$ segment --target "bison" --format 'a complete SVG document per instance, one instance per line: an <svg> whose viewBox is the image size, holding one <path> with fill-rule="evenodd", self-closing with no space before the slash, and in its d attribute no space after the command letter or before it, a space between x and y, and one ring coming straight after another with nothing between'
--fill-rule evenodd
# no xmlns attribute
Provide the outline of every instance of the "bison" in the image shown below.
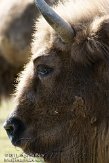
<svg viewBox="0 0 109 163"><path fill-rule="evenodd" d="M9 97L9 95L13 92L14 86L16 83L15 81L17 77L17 75L22 69L23 71L23 65L27 63L28 59L31 55L30 46L31 39L32 37L31 36L33 32L34 20L39 17L39 13L35 6L34 5L34 1L32 0L23 0L16 1L18 0L12 0L10 3L10 0L1 0L0 3L0 21L1 19L0 26L0 98L5 97ZM53 1L45 0L51 5L52 5L58 1L52 0Z"/></svg>
<svg viewBox="0 0 109 163"><path fill-rule="evenodd" d="M22 70L23 70L23 66L28 60L28 58L31 54L30 49L31 35L33 30L32 28L34 24L34 19L39 16L39 12L37 11L36 10L34 5L33 0L26 0L22 1L12 0L11 2L8 0L1 0L0 3L0 21L1 19L0 26L0 98L5 97L5 98L10 96L9 95L13 92L16 78L17 78L17 74Z"/></svg>
<svg viewBox="0 0 109 163"><path fill-rule="evenodd" d="M16 107L5 122L4 126L13 145L17 146L23 149L24 152L28 154L39 154L44 157L45 162L52 163L109 163L109 85L109 9L109 0L78 0L74 2L70 0L63 4L59 3L57 7L52 8L43 0L34 0L42 15L42 16L36 23L36 30L32 44L32 55L29 62L20 76L19 83L16 89L15 98Z"/></svg>
<svg viewBox="0 0 109 163"><path fill-rule="evenodd" d="M2 20L0 24L0 50L3 57L10 63L16 66L16 67L26 63L27 60L29 55L30 55L30 49L31 35L33 30L34 20L35 18L39 16L39 14L38 9L36 12L36 9L34 5L34 1L32 0L25 0L21 1L13 0L10 4L10 1L8 0L2 0L0 3L0 19ZM51 5L54 3L56 3L56 0L52 0L51 3L49 0L45 0Z"/></svg>

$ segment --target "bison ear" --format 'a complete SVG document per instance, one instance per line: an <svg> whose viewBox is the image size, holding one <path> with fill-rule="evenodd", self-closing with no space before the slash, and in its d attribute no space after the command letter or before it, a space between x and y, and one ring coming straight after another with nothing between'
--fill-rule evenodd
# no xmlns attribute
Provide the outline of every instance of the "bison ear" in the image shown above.
<svg viewBox="0 0 109 163"><path fill-rule="evenodd" d="M87 44L87 46L92 58L97 60L98 59L102 59L106 60L109 59L109 14L108 16L98 17L96 18L90 26L90 30L88 39Z"/></svg>
<svg viewBox="0 0 109 163"><path fill-rule="evenodd" d="M77 32L76 43L73 47L72 50L71 55L74 61L84 64L98 63L99 59L101 61L108 61L109 59L109 14L108 16L96 17L89 26L82 29L83 33L82 33L80 29L80 32ZM81 27L80 28L81 30Z"/></svg>
<svg viewBox="0 0 109 163"><path fill-rule="evenodd" d="M109 14L108 16L104 16L99 18L96 18L92 24L92 35L94 32L97 40L98 38L98 41L102 42L106 42L104 43L109 44Z"/></svg>

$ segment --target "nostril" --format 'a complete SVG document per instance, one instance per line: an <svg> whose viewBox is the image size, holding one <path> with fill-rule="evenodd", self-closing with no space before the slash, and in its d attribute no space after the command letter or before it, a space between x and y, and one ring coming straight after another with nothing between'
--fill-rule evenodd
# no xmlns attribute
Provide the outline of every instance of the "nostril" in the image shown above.
<svg viewBox="0 0 109 163"><path fill-rule="evenodd" d="M14 125L10 124L5 124L4 127L7 133L11 135L13 134L11 133L13 133L15 129Z"/></svg>

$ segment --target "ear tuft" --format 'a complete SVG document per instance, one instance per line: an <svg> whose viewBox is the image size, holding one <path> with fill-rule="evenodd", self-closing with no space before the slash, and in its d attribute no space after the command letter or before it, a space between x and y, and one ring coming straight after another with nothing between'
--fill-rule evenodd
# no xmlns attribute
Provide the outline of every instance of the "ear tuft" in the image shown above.
<svg viewBox="0 0 109 163"><path fill-rule="evenodd" d="M73 42L72 51L71 49L72 53L71 54L73 58L76 62L79 62L83 64L89 64L94 63L100 61L108 61L109 59L109 14L108 16L96 17L93 21L89 26L81 27L81 28L80 32L76 32L79 33L76 38L74 44Z"/></svg>
<svg viewBox="0 0 109 163"><path fill-rule="evenodd" d="M87 46L92 55L96 55L95 56L96 60L97 59L103 59L107 60L107 57L109 60L109 16L105 16L101 17L100 18L98 17L94 20L90 27L89 37L88 38L88 42ZM91 56L93 57L95 57L93 56Z"/></svg>

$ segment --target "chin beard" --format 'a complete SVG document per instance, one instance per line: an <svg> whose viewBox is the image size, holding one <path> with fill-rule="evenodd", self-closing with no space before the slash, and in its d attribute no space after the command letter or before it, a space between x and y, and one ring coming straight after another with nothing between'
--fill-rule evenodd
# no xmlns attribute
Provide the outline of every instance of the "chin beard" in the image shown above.
<svg viewBox="0 0 109 163"><path fill-rule="evenodd" d="M50 146L45 146L41 145L41 143L37 140L38 141L28 142L28 144L24 145L22 148L24 152L28 155L35 157L43 157L45 161L46 160L50 160L55 158L56 157L60 156L61 153L62 155L62 151L59 147L57 148L53 146L51 147L52 146L48 147Z"/></svg>
<svg viewBox="0 0 109 163"><path fill-rule="evenodd" d="M39 155L43 155L47 152L43 149L45 149L45 147L41 146L40 142L38 140L32 141L31 142L32 139L29 140L31 141L27 141L26 143L22 143L21 147L24 152L29 155L36 155L34 154Z"/></svg>

